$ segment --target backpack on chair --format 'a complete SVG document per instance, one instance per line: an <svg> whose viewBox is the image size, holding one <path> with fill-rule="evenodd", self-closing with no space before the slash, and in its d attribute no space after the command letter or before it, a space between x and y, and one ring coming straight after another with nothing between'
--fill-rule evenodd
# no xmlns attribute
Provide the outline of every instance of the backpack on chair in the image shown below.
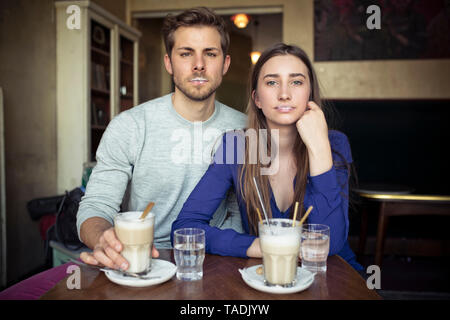
<svg viewBox="0 0 450 320"><path fill-rule="evenodd" d="M57 211L56 220L55 224L49 229L49 238L57 241L61 243L66 247L72 250L77 250L84 246L84 245L79 239L76 225L77 213L80 201L84 193L80 188L76 188L69 192L66 191Z"/></svg>

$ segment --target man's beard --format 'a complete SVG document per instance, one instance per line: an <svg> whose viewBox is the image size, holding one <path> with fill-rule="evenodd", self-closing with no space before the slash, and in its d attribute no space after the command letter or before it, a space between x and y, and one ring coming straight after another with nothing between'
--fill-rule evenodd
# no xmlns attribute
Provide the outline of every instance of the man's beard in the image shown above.
<svg viewBox="0 0 450 320"><path fill-rule="evenodd" d="M194 101L199 101L197 102L203 101L207 99L216 92L220 84L220 82L216 83L218 84L213 84L206 92L202 92L202 90L196 90L195 88L191 90L185 86L181 85L175 81L175 79L173 76L173 80L176 88L182 92L185 96Z"/></svg>

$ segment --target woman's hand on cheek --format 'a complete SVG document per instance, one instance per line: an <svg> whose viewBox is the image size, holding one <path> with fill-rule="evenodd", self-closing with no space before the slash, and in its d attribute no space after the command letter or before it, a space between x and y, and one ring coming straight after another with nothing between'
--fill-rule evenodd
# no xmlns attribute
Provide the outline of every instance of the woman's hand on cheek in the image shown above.
<svg viewBox="0 0 450 320"><path fill-rule="evenodd" d="M328 137L328 128L324 114L320 107L313 101L309 101L307 104L307 108L300 119L297 121L296 126L299 133L308 150L312 150L314 149L323 147L329 144Z"/></svg>
<svg viewBox="0 0 450 320"><path fill-rule="evenodd" d="M296 122L297 129L308 150L310 176L315 176L323 173L331 169L332 165L332 160L331 149L328 134L328 128L324 114L318 105L312 101L309 101L307 106L310 107L304 113L302 117Z"/></svg>

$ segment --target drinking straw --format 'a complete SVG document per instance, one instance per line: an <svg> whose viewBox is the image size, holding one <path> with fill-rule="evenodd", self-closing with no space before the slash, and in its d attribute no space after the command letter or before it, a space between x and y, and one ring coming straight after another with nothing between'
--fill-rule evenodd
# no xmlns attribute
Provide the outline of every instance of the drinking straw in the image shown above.
<svg viewBox="0 0 450 320"><path fill-rule="evenodd" d="M260 192L258 186L257 182L254 176L253 179L256 189L259 200L264 214L265 219L270 230L271 230L270 224L269 223L267 214L264 206Z"/></svg>
<svg viewBox="0 0 450 320"><path fill-rule="evenodd" d="M303 223L306 219L312 210L313 208L313 206L310 206L307 210L305 214L301 220L300 219L299 225L302 225Z"/></svg>
<svg viewBox="0 0 450 320"><path fill-rule="evenodd" d="M259 218L259 220L262 224L263 221L262 220L261 212L260 214L259 208L256 208L257 213Z"/></svg>
<svg viewBox="0 0 450 320"><path fill-rule="evenodd" d="M296 217L298 209L298 207L299 203L297 201L295 204L295 207L293 219L292 227L294 227L296 221Z"/></svg>
<svg viewBox="0 0 450 320"><path fill-rule="evenodd" d="M142 219L143 220L151 210L155 204L154 202L149 202L149 203L145 209L140 217L140 219Z"/></svg>

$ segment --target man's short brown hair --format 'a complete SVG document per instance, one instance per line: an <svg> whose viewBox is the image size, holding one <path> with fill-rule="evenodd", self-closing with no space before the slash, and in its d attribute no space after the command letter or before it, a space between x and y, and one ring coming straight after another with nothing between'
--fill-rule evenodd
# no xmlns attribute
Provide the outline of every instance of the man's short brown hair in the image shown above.
<svg viewBox="0 0 450 320"><path fill-rule="evenodd" d="M210 9L205 7L198 7L196 8L189 9L175 16L169 14L165 19L163 23L162 32L166 49L166 53L170 56L174 45L174 33L179 27L202 26L210 26L216 28L221 37L221 47L225 58L228 51L230 40L226 25L224 20Z"/></svg>

